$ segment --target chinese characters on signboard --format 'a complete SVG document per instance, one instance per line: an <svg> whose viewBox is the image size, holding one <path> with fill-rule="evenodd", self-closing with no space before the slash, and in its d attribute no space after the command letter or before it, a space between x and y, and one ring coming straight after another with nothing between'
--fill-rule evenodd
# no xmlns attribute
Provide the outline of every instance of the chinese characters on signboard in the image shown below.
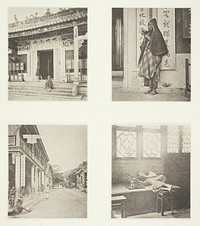
<svg viewBox="0 0 200 226"><path fill-rule="evenodd" d="M158 11L158 26L162 33L165 41L166 42L169 53L165 56L163 57L162 62L161 69L166 70L175 70L175 9L173 8L159 8Z"/></svg>
<svg viewBox="0 0 200 226"><path fill-rule="evenodd" d="M140 53L140 46L142 45L143 37L142 32L143 30L147 31L148 29L149 13L149 9L147 8L137 8L137 59L139 59Z"/></svg>
<svg viewBox="0 0 200 226"><path fill-rule="evenodd" d="M158 26L163 35L163 37L167 45L169 51L168 55L164 56L162 60L161 70L175 70L175 9L173 8L159 8L156 13ZM143 40L142 30L148 31L148 23L151 18L150 17L150 10L152 9L146 8L138 8L137 11L137 59L139 59L140 51L140 47Z"/></svg>
<svg viewBox="0 0 200 226"><path fill-rule="evenodd" d="M191 10L190 8L187 8L183 9L183 38L191 38Z"/></svg>

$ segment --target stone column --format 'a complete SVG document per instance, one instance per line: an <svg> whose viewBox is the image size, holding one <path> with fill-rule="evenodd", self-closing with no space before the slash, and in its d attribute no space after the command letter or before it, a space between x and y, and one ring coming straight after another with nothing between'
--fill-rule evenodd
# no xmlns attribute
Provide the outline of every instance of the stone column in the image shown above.
<svg viewBox="0 0 200 226"><path fill-rule="evenodd" d="M32 191L30 192L35 193L35 167L36 166L32 165L31 170L31 187Z"/></svg>
<svg viewBox="0 0 200 226"><path fill-rule="evenodd" d="M79 73L78 66L79 56L78 51L79 47L78 49L78 27L76 24L74 27L74 84L78 85L79 84L78 71Z"/></svg>
<svg viewBox="0 0 200 226"><path fill-rule="evenodd" d="M61 51L60 55L61 53L60 62L60 73L62 78L62 82L63 80L66 81L67 81L65 73L66 68L65 67L65 48L63 47L62 46L60 51Z"/></svg>
<svg viewBox="0 0 200 226"><path fill-rule="evenodd" d="M63 76L61 72L61 47L59 46L60 47L55 47L53 50L53 63L54 73L53 71L54 77L54 81L62 81L62 76Z"/></svg>
<svg viewBox="0 0 200 226"><path fill-rule="evenodd" d="M27 54L27 75L25 79L25 81L32 79L31 78L31 60L30 51L28 51Z"/></svg>
<svg viewBox="0 0 200 226"><path fill-rule="evenodd" d="M38 190L40 194L41 188L41 173L39 169L38 170Z"/></svg>
<svg viewBox="0 0 200 226"><path fill-rule="evenodd" d="M25 186L25 176L26 172L25 169L26 161L26 157L27 156L23 155L21 157L21 186Z"/></svg>
<svg viewBox="0 0 200 226"><path fill-rule="evenodd" d="M36 81L37 79L36 73L37 65L37 51L36 50L32 50L31 53L30 57L31 71L31 79L32 81Z"/></svg>
<svg viewBox="0 0 200 226"><path fill-rule="evenodd" d="M16 196L19 196L20 189L21 183L21 156L18 152L18 154L14 154L15 162L15 182Z"/></svg>
<svg viewBox="0 0 200 226"><path fill-rule="evenodd" d="M44 172L43 170L41 174L42 180L42 186L41 184L42 188L42 189L46 188L43 186L45 186L44 181L45 180L44 177ZM43 189L42 192L44 191Z"/></svg>
<svg viewBox="0 0 200 226"><path fill-rule="evenodd" d="M39 168L35 167L35 193L38 193L38 169Z"/></svg>

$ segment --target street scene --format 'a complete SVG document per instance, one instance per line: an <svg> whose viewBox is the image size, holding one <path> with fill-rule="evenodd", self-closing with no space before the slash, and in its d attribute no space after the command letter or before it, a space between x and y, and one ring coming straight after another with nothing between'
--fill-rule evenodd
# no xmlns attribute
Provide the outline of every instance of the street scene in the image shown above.
<svg viewBox="0 0 200 226"><path fill-rule="evenodd" d="M31 212L27 214L25 210L20 216L20 218L30 218L28 217L35 218L45 218L49 217L62 218L66 217L67 218L83 218L88 215L87 214L86 204L87 202L87 197L86 193L78 191L77 189L61 188L54 188L49 194L49 200L44 197L43 197L42 201L37 204L38 205L33 206Z"/></svg>
<svg viewBox="0 0 200 226"><path fill-rule="evenodd" d="M8 147L9 169L8 194L8 216L12 218L87 218L87 126L52 126L48 125L44 126L34 125L9 125L9 142Z"/></svg>
<svg viewBox="0 0 200 226"><path fill-rule="evenodd" d="M48 100L83 101L87 100L87 8L53 8L11 7L8 10L8 88L9 100Z"/></svg>

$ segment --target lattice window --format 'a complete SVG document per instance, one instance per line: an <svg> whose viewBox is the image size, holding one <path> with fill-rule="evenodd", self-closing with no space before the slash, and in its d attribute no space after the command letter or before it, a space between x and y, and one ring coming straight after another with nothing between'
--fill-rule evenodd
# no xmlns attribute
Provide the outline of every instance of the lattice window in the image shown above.
<svg viewBox="0 0 200 226"><path fill-rule="evenodd" d="M152 158L160 158L161 156L161 135L160 133L152 132L144 132L143 135L143 157Z"/></svg>
<svg viewBox="0 0 200 226"><path fill-rule="evenodd" d="M191 151L191 135L190 126L168 126L168 140L167 145L168 143L168 147L167 149L168 153L190 153Z"/></svg>
<svg viewBox="0 0 200 226"><path fill-rule="evenodd" d="M159 125L143 125L143 128L146 129L151 129L149 130L156 129L160 129L162 127Z"/></svg>
<svg viewBox="0 0 200 226"><path fill-rule="evenodd" d="M191 151L191 133L190 126L183 126L183 133L182 148L182 153L190 153Z"/></svg>
<svg viewBox="0 0 200 226"><path fill-rule="evenodd" d="M117 131L117 157L131 157L135 158L137 156L136 147L136 132L130 131Z"/></svg>
<svg viewBox="0 0 200 226"><path fill-rule="evenodd" d="M167 141L168 145L168 153L178 153L179 151L179 127L177 126L168 126L168 143Z"/></svg>

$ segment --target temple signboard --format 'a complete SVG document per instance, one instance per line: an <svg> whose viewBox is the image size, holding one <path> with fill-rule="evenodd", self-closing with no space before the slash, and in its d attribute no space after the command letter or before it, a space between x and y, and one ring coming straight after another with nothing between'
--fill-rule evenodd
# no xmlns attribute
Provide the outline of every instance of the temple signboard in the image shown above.
<svg viewBox="0 0 200 226"><path fill-rule="evenodd" d="M191 10L190 8L187 8L183 9L182 14L183 12L183 38L191 38Z"/></svg>
<svg viewBox="0 0 200 226"><path fill-rule="evenodd" d="M175 9L173 8L159 8L158 11L158 26L163 35L163 37L167 45L168 51L169 51L167 55L163 57L162 62L161 69L164 70L175 70L175 27Z"/></svg>
<svg viewBox="0 0 200 226"><path fill-rule="evenodd" d="M148 21L154 17L157 19L158 26L160 30L167 45L169 52L166 56L163 57L162 62L161 69L164 70L175 70L175 9L173 8L159 8L155 10L154 9L144 8L138 8L137 11L137 61L138 61L140 54L140 47L142 43L143 39L143 35L142 32L143 30L147 31L148 29Z"/></svg>
<svg viewBox="0 0 200 226"><path fill-rule="evenodd" d="M147 8L137 8L137 63L140 55L140 47L142 44L143 40L143 36L142 32L143 30L147 31L148 29L149 13L149 9Z"/></svg>

